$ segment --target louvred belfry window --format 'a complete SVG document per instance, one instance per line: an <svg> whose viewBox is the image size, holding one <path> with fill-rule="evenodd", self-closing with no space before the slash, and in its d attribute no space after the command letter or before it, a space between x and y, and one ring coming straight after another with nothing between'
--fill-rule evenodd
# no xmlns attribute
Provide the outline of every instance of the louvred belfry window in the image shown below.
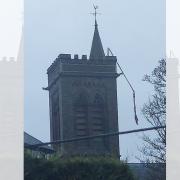
<svg viewBox="0 0 180 180"><path fill-rule="evenodd" d="M85 93L81 93L76 100L74 104L74 112L75 128L75 132L77 137L87 136L88 134L88 102L87 95Z"/></svg>
<svg viewBox="0 0 180 180"><path fill-rule="evenodd" d="M92 115L92 126L93 134L100 134L104 133L104 117L105 119L104 114L104 102L102 97L100 96L102 95L96 94L94 98L94 100L91 113Z"/></svg>
<svg viewBox="0 0 180 180"><path fill-rule="evenodd" d="M101 95L97 93L94 96L93 100L89 107L89 120L90 126L88 127L91 127L90 130L89 129L91 135L99 135L105 133L105 116L104 111L105 113L105 108L104 101ZM102 137L100 138L96 138L91 140L91 146L97 149L102 149L104 147L105 143L105 139Z"/></svg>
<svg viewBox="0 0 180 180"><path fill-rule="evenodd" d="M53 132L53 140L59 140L60 138L60 121L59 106L59 97L57 93L56 93L52 95L52 116L53 122L52 120Z"/></svg>

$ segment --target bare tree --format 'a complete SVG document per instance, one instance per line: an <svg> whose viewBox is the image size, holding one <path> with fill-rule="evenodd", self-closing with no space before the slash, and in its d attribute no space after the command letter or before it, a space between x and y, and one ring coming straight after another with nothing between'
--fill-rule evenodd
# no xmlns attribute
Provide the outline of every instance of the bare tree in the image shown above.
<svg viewBox="0 0 180 180"><path fill-rule="evenodd" d="M147 103L145 103L142 109L142 112L144 116L148 123L149 123L153 126L162 126L166 124L166 61L167 60L164 59L160 60L158 66L152 71L151 75L147 75L146 74L142 81L145 81L153 85L154 89L154 93ZM165 128L163 129L157 129L155 133L157 133L151 137L148 136L144 134L142 138L145 143L144 144L143 148L140 149L143 155L143 160L140 161L143 162L153 171L152 176L156 176L155 180L163 180L165 179L165 175L166 151L166 130Z"/></svg>

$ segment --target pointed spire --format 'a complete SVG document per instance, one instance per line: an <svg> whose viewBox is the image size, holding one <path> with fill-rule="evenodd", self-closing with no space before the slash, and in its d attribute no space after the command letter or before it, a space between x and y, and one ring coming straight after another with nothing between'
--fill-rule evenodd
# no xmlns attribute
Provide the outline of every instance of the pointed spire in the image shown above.
<svg viewBox="0 0 180 180"><path fill-rule="evenodd" d="M102 60L105 56L105 55L102 44L98 29L98 26L96 18L97 13L96 10L99 7L95 6L94 5L95 13L94 12L95 20L95 27L93 39L91 48L90 57L89 59L91 60L91 59L95 60L99 59L97 60Z"/></svg>

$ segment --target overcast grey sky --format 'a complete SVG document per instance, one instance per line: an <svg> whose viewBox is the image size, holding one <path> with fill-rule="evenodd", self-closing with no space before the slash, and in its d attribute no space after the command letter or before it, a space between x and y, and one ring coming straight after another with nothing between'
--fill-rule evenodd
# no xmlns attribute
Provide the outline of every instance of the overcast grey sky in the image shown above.
<svg viewBox="0 0 180 180"><path fill-rule="evenodd" d="M118 82L118 99L119 121L119 128L121 131L148 126L145 121L140 111L143 105L148 99L152 93L152 88L146 83L142 81L144 74L150 73L157 64L158 60L165 57L165 0L99 0L75 0L26 0L25 3L25 131L36 137L43 141L49 141L49 119L48 92L41 89L47 86L47 79L46 70L60 53L80 54L78 55L87 54L89 57L94 28L94 17L89 13L93 12L93 3L98 5L100 14L98 17L98 22L100 35L105 52L108 46L117 57L118 61L132 84L136 91L137 105L139 120L139 126L135 125L132 102L132 95L131 91L123 77L119 77ZM137 161L134 156L138 154L137 146L140 146L142 142L139 138L140 134L134 134L130 135L124 135L120 137L120 148L121 154L124 159L128 157L131 162Z"/></svg>

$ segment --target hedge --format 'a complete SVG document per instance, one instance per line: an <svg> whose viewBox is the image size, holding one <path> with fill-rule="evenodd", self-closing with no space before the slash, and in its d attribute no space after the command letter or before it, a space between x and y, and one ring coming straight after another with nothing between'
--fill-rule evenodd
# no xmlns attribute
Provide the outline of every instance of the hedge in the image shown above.
<svg viewBox="0 0 180 180"><path fill-rule="evenodd" d="M113 157L82 157L56 158L52 158L48 160L46 159L40 158L42 159L33 158L29 155L25 155L24 166L24 172L25 180L134 180L133 174L132 173L127 164L118 160Z"/></svg>

